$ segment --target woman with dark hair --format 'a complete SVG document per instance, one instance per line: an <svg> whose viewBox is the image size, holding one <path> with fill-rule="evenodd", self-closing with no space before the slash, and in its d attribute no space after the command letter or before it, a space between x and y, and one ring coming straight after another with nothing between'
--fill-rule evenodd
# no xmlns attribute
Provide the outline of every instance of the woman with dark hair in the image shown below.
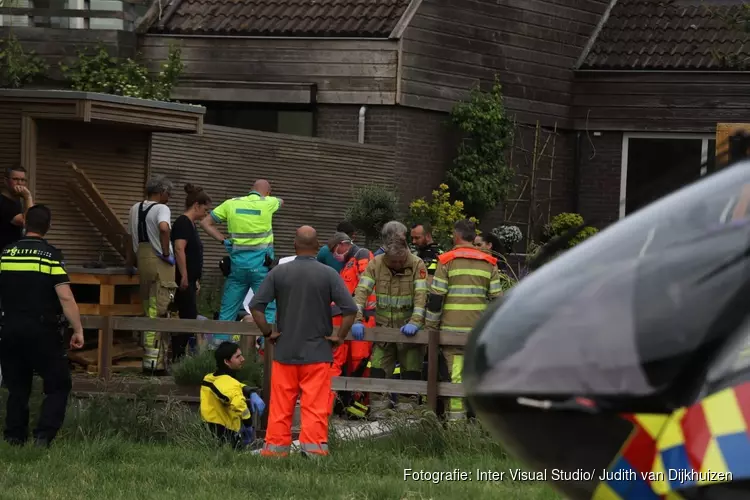
<svg viewBox="0 0 750 500"><path fill-rule="evenodd" d="M501 243L498 237L490 232L475 236L474 242L474 246L495 256L501 255L503 250Z"/></svg>
<svg viewBox="0 0 750 500"><path fill-rule="evenodd" d="M187 183L184 188L187 195L185 201L185 211L175 221L172 227L171 236L174 248L176 264L175 278L178 285L175 300L180 319L196 319L198 314L197 305L197 294L200 288L200 279L202 275L203 259L203 246L195 224L199 222L210 212L211 199L203 189ZM190 334L172 334L172 363L184 356Z"/></svg>

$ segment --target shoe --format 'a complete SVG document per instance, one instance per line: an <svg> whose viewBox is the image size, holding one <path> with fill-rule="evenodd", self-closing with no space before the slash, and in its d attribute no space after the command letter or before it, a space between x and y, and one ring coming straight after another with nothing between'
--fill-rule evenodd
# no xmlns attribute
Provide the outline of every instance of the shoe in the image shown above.
<svg viewBox="0 0 750 500"><path fill-rule="evenodd" d="M34 446L37 448L49 448L52 442L48 439L43 437L37 437L34 442Z"/></svg>
<svg viewBox="0 0 750 500"><path fill-rule="evenodd" d="M18 447L22 447L26 444L26 440L14 438L6 438L6 442L11 446Z"/></svg>

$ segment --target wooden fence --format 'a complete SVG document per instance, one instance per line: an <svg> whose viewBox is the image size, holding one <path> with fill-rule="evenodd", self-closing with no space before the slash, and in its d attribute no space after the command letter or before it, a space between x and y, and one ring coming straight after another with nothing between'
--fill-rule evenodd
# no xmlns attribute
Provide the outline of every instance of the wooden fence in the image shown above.
<svg viewBox="0 0 750 500"><path fill-rule="evenodd" d="M18 6L13 0L0 1L0 16L7 15L17 17L24 17L28 19L22 26L34 27L38 25L47 26L52 18L79 20L71 24L70 28L90 29L90 19L114 19L124 21L125 31L132 31L137 17L133 6L143 4L146 0L122 0L122 10L93 10L87 7L90 2L85 2L86 6L80 9L54 8L43 7L39 8Z"/></svg>
<svg viewBox="0 0 750 500"><path fill-rule="evenodd" d="M427 381L339 377L335 377L332 382L333 391L387 392L401 394L427 394L428 406L435 412L437 408L438 397L464 397L464 389L462 385L439 381L439 346L464 346L467 339L466 334L422 330L412 337L405 336L397 329L378 327L366 329L364 340L372 342L389 342L427 345L428 361ZM254 323L205 320L195 320L135 317L97 316L83 316L82 321L84 329L99 329L99 346L98 363L99 377L105 380L110 380L112 364L111 355L115 331L155 331L165 333L211 334L240 335L243 339L242 345L245 352L252 345L251 338L262 335ZM266 399L270 393L271 367L273 356L273 345L268 341L265 346L264 364L263 393ZM352 340L351 333L346 339Z"/></svg>

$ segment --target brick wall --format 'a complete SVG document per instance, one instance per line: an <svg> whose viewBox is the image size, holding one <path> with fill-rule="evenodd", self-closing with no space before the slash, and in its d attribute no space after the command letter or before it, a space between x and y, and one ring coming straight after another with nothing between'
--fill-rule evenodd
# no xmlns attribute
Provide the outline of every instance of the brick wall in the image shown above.
<svg viewBox="0 0 750 500"><path fill-rule="evenodd" d="M451 137L447 123L448 114L395 106L368 106L366 111L365 136L365 143L396 148L398 153L397 170L399 177L396 181L401 188L400 195L405 207L414 197L427 196L441 182L446 167L454 156L455 144ZM318 109L317 124L317 135L322 138L350 141L358 141L358 123L360 106L338 105L320 105Z"/></svg>
<svg viewBox="0 0 750 500"><path fill-rule="evenodd" d="M622 132L602 132L602 136L596 137L590 132L581 131L581 144L578 195L578 211L586 221L596 222L600 228L618 220L619 214L619 207L621 164Z"/></svg>
<svg viewBox="0 0 750 500"><path fill-rule="evenodd" d="M447 114L419 109L395 106L368 106L366 114L365 143L389 146L397 149L397 170L399 177L400 195L405 208L412 199L423 196L429 197L431 192L444 178L445 169L449 167L456 153L457 140L449 125ZM575 133L566 131L558 131L556 141L546 140L553 130L543 129L540 134L540 149L546 142L546 148L542 159L537 167L537 177L549 177L551 160L554 156L552 172L552 199L549 195L549 181L537 181L537 217L544 219L536 225L546 222L550 202L552 215L572 210L575 192L574 179L574 161ZM318 109L317 128L318 137L350 141L357 141L359 106L337 105L320 105ZM514 164L520 172L528 176L531 171L533 145L535 132L533 127L524 127L520 130L519 140L528 153L514 156ZM513 212L512 220L526 233L529 205L528 187L524 194L519 193L517 198L528 200L510 204ZM483 217L482 230L488 230L505 221L506 213L502 206ZM517 183L520 188L527 177L518 176Z"/></svg>

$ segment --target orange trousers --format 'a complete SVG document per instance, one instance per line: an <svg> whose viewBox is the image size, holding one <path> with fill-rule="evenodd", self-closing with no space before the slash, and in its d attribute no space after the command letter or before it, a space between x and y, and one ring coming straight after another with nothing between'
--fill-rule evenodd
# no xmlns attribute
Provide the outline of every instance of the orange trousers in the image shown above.
<svg viewBox="0 0 750 500"><path fill-rule="evenodd" d="M285 456L289 453L292 441L292 420L298 396L300 397L301 420L300 445L303 454L328 455L328 425L329 411L326 405L331 388L330 363L319 363L300 365L283 364L273 360L272 366L268 424L264 447L260 455L269 456Z"/></svg>
<svg viewBox="0 0 750 500"><path fill-rule="evenodd" d="M344 367L346 367L348 375L352 373L359 367L363 360L369 358L371 353L372 343L367 341L348 340L336 348L333 353L333 362L330 367L330 377L333 378L341 375ZM329 398L329 414L333 413L336 396L336 391L331 391Z"/></svg>

